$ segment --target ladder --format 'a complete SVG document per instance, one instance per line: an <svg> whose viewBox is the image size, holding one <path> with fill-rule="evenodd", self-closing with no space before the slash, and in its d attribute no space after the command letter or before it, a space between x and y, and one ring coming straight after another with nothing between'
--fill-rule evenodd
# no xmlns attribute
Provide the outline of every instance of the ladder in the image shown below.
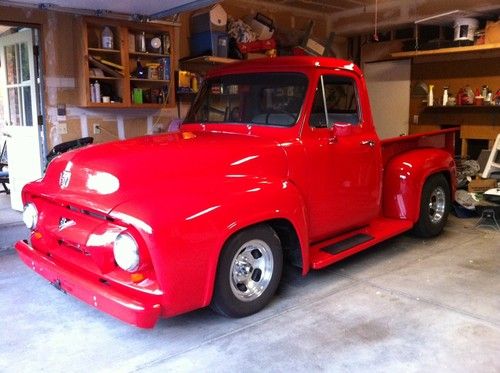
<svg viewBox="0 0 500 373"><path fill-rule="evenodd" d="M483 172L482 175L483 178L489 178L493 172L495 172L500 171L500 161L498 158L498 156L500 148L500 134L498 134L495 141L489 157Z"/></svg>

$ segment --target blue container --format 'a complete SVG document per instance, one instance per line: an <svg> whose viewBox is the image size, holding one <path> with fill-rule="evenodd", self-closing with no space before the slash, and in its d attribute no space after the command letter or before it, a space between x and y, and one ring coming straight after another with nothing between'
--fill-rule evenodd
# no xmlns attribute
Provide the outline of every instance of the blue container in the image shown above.
<svg viewBox="0 0 500 373"><path fill-rule="evenodd" d="M208 31L200 33L193 34L190 39L190 44L191 56L193 57L205 55L208 55L220 57L227 57L228 49L228 37L227 33L219 32L212 32Z"/></svg>
<svg viewBox="0 0 500 373"><path fill-rule="evenodd" d="M227 23L227 14L220 4L216 4L208 10L206 9L195 13L191 15L190 20L190 30L191 34L201 33L206 31L217 32L225 32Z"/></svg>

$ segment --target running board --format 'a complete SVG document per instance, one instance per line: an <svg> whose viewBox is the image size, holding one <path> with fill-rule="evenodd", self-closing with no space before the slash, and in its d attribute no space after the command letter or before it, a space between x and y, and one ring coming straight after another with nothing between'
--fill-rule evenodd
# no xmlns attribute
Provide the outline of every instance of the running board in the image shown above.
<svg viewBox="0 0 500 373"><path fill-rule="evenodd" d="M373 246L388 239L411 229L413 225L411 221L405 220L381 218L376 218L367 226L358 230L344 234L334 238L314 245L310 247L310 266L314 269L320 269Z"/></svg>
<svg viewBox="0 0 500 373"><path fill-rule="evenodd" d="M344 251L374 239L375 238L367 234L360 233L338 242L323 248L320 250L330 254L335 255L340 253Z"/></svg>

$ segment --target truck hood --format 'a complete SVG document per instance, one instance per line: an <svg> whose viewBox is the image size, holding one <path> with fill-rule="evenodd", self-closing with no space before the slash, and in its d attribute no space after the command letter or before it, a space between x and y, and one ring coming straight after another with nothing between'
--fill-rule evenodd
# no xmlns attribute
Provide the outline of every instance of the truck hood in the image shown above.
<svg viewBox="0 0 500 373"><path fill-rule="evenodd" d="M168 134L148 136L91 146L66 153L52 161L43 179L29 186L26 190L61 202L83 206L107 214L117 205L130 200L140 195L156 193L160 196L168 195L169 185L183 183L191 190L193 185L200 185L200 192L208 187L212 189L229 178L244 177L271 179L276 178L285 179L288 172L285 152L274 140L242 134L215 132L178 132Z"/></svg>

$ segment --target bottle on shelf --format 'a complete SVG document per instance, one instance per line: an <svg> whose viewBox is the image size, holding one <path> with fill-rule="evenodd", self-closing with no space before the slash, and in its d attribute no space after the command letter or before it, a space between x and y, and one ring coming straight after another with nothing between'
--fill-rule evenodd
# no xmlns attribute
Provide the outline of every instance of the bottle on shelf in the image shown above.
<svg viewBox="0 0 500 373"><path fill-rule="evenodd" d="M137 34L136 35L136 48L135 48L137 52L145 53L146 51L146 39L145 32L141 32Z"/></svg>
<svg viewBox="0 0 500 373"><path fill-rule="evenodd" d="M101 98L100 85L98 81L96 80L94 84L95 100L96 103L100 103L101 102Z"/></svg>
<svg viewBox="0 0 500 373"><path fill-rule="evenodd" d="M434 106L434 96L433 91L434 85L429 85L428 98L428 106Z"/></svg>
<svg viewBox="0 0 500 373"><path fill-rule="evenodd" d="M475 98L474 92L470 86L468 85L466 85L465 90L465 96L463 102L463 104L472 105L474 102L474 96Z"/></svg>
<svg viewBox="0 0 500 373"><path fill-rule="evenodd" d="M146 70L142 65L139 59L138 58L137 63L136 74L137 78L141 78L142 79L147 78L146 71Z"/></svg>
<svg viewBox="0 0 500 373"><path fill-rule="evenodd" d="M114 49L113 34L111 30L108 26L105 26L102 32L101 38L102 46L103 49Z"/></svg>
<svg viewBox="0 0 500 373"><path fill-rule="evenodd" d="M448 102L448 98L449 94L448 89L450 89L446 86L444 87L442 103L443 106L447 106Z"/></svg>
<svg viewBox="0 0 500 373"><path fill-rule="evenodd" d="M91 103L95 103L96 102L95 89L94 84L91 83L90 86L90 91Z"/></svg>
<svg viewBox="0 0 500 373"><path fill-rule="evenodd" d="M479 88L477 88L476 91L474 99L474 105L479 106L483 105L484 101L484 97L483 97Z"/></svg>
<svg viewBox="0 0 500 373"><path fill-rule="evenodd" d="M481 89L481 96L484 98L482 99L486 99L487 95L489 89L487 85L483 85Z"/></svg>
<svg viewBox="0 0 500 373"><path fill-rule="evenodd" d="M170 53L170 35L169 33L165 33L162 37L162 53L166 55L169 55Z"/></svg>

